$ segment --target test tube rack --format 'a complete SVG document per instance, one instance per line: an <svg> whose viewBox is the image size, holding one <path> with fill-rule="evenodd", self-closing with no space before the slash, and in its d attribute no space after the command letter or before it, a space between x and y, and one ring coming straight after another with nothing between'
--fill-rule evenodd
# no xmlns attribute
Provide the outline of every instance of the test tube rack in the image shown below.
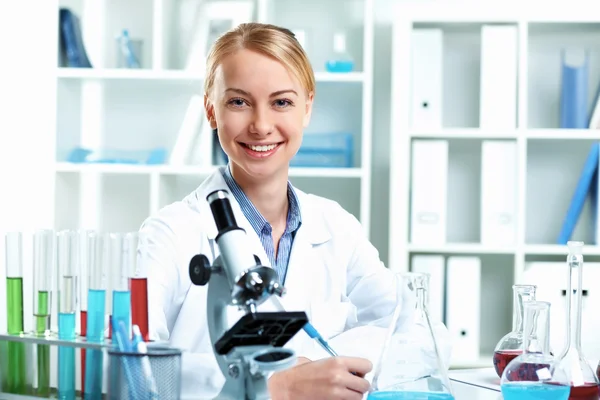
<svg viewBox="0 0 600 400"><path fill-rule="evenodd" d="M40 396L34 393L20 394L5 393L4 385L7 374L6 369L11 367L2 362L10 343L20 343L26 348L27 370L28 375L34 375L30 372L35 363L35 358L32 351L33 347L40 345L46 345L50 348L52 353L56 352L59 347L73 347L79 349L108 351L111 346L111 342L108 338L102 343L96 343L88 342L85 337L79 336L71 340L64 340L58 339L58 334L53 332L49 335L41 337L31 333L23 333L19 335L15 335L6 333L0 333L0 398L3 400L39 400ZM50 398L57 398L57 387L51 387ZM82 393L77 392L76 400L83 399ZM57 368L53 366L53 371Z"/></svg>

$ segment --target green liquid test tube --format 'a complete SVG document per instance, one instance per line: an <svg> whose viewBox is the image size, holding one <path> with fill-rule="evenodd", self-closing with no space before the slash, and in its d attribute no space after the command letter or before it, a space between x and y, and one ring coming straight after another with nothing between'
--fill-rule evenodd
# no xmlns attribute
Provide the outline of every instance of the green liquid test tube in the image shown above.
<svg viewBox="0 0 600 400"><path fill-rule="evenodd" d="M8 334L13 335L18 335L24 332L23 313L23 274L22 251L22 236L21 232L8 232L5 237L6 288L7 314L7 326ZM26 351L24 343L9 341L7 344L7 358L9 368L5 371L6 375L2 379L5 385L4 391L13 394L27 394L28 391L26 369Z"/></svg>
<svg viewBox="0 0 600 400"><path fill-rule="evenodd" d="M53 230L40 230L35 232L33 240L34 250L33 260L34 264L34 269L33 273L34 281L33 296L34 324L34 333L38 336L48 336L50 333L50 315L52 296L52 277L54 273L55 267L54 257L55 253L55 235ZM50 345L39 344L37 347L37 358L38 376L37 395L48 397L50 393Z"/></svg>

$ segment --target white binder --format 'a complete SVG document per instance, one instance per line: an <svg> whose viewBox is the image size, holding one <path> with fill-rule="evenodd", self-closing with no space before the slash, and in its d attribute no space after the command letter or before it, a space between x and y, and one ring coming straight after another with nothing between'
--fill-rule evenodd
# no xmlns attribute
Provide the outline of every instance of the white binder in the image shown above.
<svg viewBox="0 0 600 400"><path fill-rule="evenodd" d="M484 129L512 129L516 128L517 104L517 30L516 26L502 25L493 26L485 24L481 30L481 63L480 86L480 127Z"/></svg>
<svg viewBox="0 0 600 400"><path fill-rule="evenodd" d="M448 140L414 140L412 144L411 198L411 213L410 236L412 244L443 244L446 240L447 212L448 151Z"/></svg>
<svg viewBox="0 0 600 400"><path fill-rule="evenodd" d="M443 34L441 29L414 29L412 33L411 50L411 81L410 126L414 129L438 129L442 127L443 95Z"/></svg>
<svg viewBox="0 0 600 400"><path fill-rule="evenodd" d="M452 362L473 362L478 360L480 356L481 284L481 260L477 257L450 256L447 261L447 288L446 311L446 324L452 339Z"/></svg>
<svg viewBox="0 0 600 400"><path fill-rule="evenodd" d="M517 183L517 146L515 141L485 140L482 144L481 205L481 243L489 245L511 245L516 243Z"/></svg>
<svg viewBox="0 0 600 400"><path fill-rule="evenodd" d="M438 255L414 255L412 258L412 265L411 270L414 272L429 274L428 309L432 320L440 322L444 322L445 288L445 260L444 256Z"/></svg>

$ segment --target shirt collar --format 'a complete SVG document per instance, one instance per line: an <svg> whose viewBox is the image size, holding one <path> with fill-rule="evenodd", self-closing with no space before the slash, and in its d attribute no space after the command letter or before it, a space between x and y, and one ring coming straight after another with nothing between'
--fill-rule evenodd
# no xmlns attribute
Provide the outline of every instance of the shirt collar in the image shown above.
<svg viewBox="0 0 600 400"><path fill-rule="evenodd" d="M266 225L270 227L268 222L260 213L245 194L233 177L230 168L230 164L221 170L223 177L234 197L239 204L242 211L253 227L259 236ZM287 187L288 201L289 205L286 226L286 232L295 232L300 226L302 221L298 197L293 186L288 179Z"/></svg>

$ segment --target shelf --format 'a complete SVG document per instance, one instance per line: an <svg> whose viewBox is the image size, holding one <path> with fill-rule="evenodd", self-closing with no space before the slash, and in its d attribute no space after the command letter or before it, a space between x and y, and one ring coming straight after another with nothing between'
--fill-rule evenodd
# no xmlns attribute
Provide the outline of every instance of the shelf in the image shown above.
<svg viewBox="0 0 600 400"><path fill-rule="evenodd" d="M119 79L152 80L172 80L195 81L202 81L204 78L204 74L182 70L162 70L140 69L119 69L67 68L57 68L57 77L64 79L82 79L105 80ZM339 73L315 72L315 78L317 82L354 82L359 83L364 81L364 74L361 72Z"/></svg>
<svg viewBox="0 0 600 400"><path fill-rule="evenodd" d="M214 172L216 167L175 166L169 165L98 164L80 164L64 162L58 162L56 165L56 171L62 173L76 173L91 172L107 174L151 174L155 173L163 175L192 176L207 176ZM359 178L363 177L363 170L360 168L290 168L290 177L319 177L342 178Z"/></svg>
<svg viewBox="0 0 600 400"><path fill-rule="evenodd" d="M525 21L529 22L564 23L575 23L598 22L598 18L594 11L597 4L589 1L577 0L573 2L552 3L539 1L539 6L529 3L528 7L523 7L522 3L515 1L504 2L502 7L498 8L490 7L488 3L483 2L465 1L440 3L436 1L433 6L431 1L426 1L399 3L395 15L402 12L415 22L440 23L501 23Z"/></svg>
<svg viewBox="0 0 600 400"><path fill-rule="evenodd" d="M477 255L506 254L514 254L517 250L517 246L503 247L483 245L476 243L450 243L442 245L417 245L409 244L408 249L409 253L440 254L469 254ZM524 251L525 255L539 255L543 256L550 255L568 255L568 249L566 245L550 244L529 244L524 246ZM592 245L584 245L583 255L596 256L600 256L600 246Z"/></svg>
<svg viewBox="0 0 600 400"><path fill-rule="evenodd" d="M200 81L204 79L204 74L200 74L181 70L162 70L140 69L104 69L82 68L57 68L57 77L68 79L95 79L99 80L110 79L127 79L150 80L177 80Z"/></svg>
<svg viewBox="0 0 600 400"><path fill-rule="evenodd" d="M432 138L439 139L453 139L457 138L474 139L516 139L518 135L518 130L487 130L475 128L466 128L462 129L458 128L447 128L449 129L433 130L413 130L409 131L409 135L411 138L420 139Z"/></svg>
<svg viewBox="0 0 600 400"><path fill-rule="evenodd" d="M360 72L339 73L319 72L315 72L315 78L317 82L362 82L364 79L364 73Z"/></svg>
<svg viewBox="0 0 600 400"><path fill-rule="evenodd" d="M409 252L414 253L445 254L515 254L515 247L499 247L483 245L476 243L448 243L450 244L438 245L414 245L410 244L408 247Z"/></svg>
<svg viewBox="0 0 600 400"><path fill-rule="evenodd" d="M525 245L525 255L563 255L566 257L568 253L568 249L566 245L540 244L542 245ZM584 245L583 252L584 258L586 255L593 256L600 256L600 246L588 245Z"/></svg>
<svg viewBox="0 0 600 400"><path fill-rule="evenodd" d="M573 140L575 139L600 140L600 130L576 129L528 129L526 135L528 139L543 140Z"/></svg>

